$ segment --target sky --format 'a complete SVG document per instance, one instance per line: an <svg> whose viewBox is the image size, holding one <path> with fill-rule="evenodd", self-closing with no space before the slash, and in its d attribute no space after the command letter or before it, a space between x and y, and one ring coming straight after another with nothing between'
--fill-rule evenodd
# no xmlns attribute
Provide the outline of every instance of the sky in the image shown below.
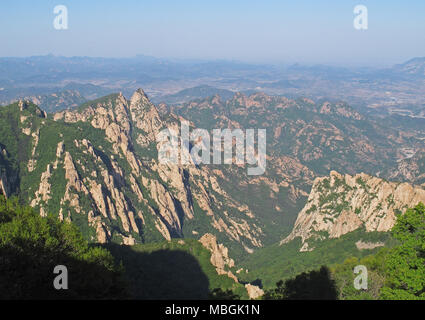
<svg viewBox="0 0 425 320"><path fill-rule="evenodd" d="M0 56L28 56L52 54L66 56L130 57L140 54L163 58L204 59L210 60L221 59L258 63L283 63L320 64L354 66L385 66L403 62L415 57L425 57L425 0L403 0L295 0L291 1L209 0L122 0L118 1L100 0L2 0L0 4ZM356 5L366 5L368 12L368 30L358 30L354 28L353 21L356 15L353 11ZM68 30L55 30L53 22L56 16L53 11L56 5L65 5L68 10Z"/></svg>

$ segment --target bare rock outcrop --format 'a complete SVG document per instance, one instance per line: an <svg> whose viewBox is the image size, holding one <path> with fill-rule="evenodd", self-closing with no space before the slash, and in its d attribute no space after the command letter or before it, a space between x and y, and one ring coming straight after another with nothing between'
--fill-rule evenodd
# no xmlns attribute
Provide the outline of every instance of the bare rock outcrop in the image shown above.
<svg viewBox="0 0 425 320"><path fill-rule="evenodd" d="M181 234L181 229L182 223L178 214L178 211L174 201L174 198L158 180L148 179L142 176L142 183L150 192L151 197L158 205L159 209L159 213L162 219L161 219L168 229L176 233L177 234Z"/></svg>
<svg viewBox="0 0 425 320"><path fill-rule="evenodd" d="M0 194L4 195L7 198L10 193L10 188L7 177L5 172L1 172L0 177Z"/></svg>
<svg viewBox="0 0 425 320"><path fill-rule="evenodd" d="M199 240L202 245L211 252L211 258L210 260L212 265L216 267L216 270L219 275L226 275L231 278L236 282L238 282L237 277L229 270L226 271L226 268L230 268L234 267L234 260L228 256L228 249L222 244L218 244L215 236L211 234L207 233L202 236Z"/></svg>
<svg viewBox="0 0 425 320"><path fill-rule="evenodd" d="M140 129L146 133L138 136L138 141L141 145L145 146L152 142L156 141L156 137L162 127L164 126L157 108L151 103L146 95L142 89L138 89L131 98L130 103L130 111L131 115L136 127Z"/></svg>
<svg viewBox="0 0 425 320"><path fill-rule="evenodd" d="M385 245L383 242L365 242L361 240L360 240L355 243L358 250L368 250L373 249L379 247L381 247Z"/></svg>
<svg viewBox="0 0 425 320"><path fill-rule="evenodd" d="M247 291L248 295L250 299L257 299L264 295L264 291L260 288L257 286L250 284L246 284L245 287Z"/></svg>
<svg viewBox="0 0 425 320"><path fill-rule="evenodd" d="M390 230L395 223L397 214L401 214L407 208L416 206L420 202L425 202L425 190L421 187L405 183L394 183L362 173L354 176L340 174L332 170L330 177L317 178L314 182L306 205L299 214L292 231L280 244L286 243L300 236L303 244L302 251L313 250L304 243L309 239L323 239L327 233L328 238L336 238L364 226L367 232L374 231L384 232Z"/></svg>
<svg viewBox="0 0 425 320"><path fill-rule="evenodd" d="M52 173L51 165L49 164L48 164L45 172L42 173L39 188L35 193L35 197L31 202L31 206L33 207L39 204L41 201L46 202L50 200L51 198L50 194L51 190L51 185L49 181L50 178Z"/></svg>

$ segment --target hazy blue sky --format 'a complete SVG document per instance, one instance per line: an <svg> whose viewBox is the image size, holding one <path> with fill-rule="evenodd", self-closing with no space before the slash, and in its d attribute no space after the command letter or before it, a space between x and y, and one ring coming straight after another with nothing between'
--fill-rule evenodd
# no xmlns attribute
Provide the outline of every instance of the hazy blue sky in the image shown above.
<svg viewBox="0 0 425 320"><path fill-rule="evenodd" d="M402 1L398 0L310 0L277 1L267 0L258 1L186 0L124 0L118 1L82 0L62 1L38 0L1 0L0 5L0 56L25 56L50 54L72 56L126 57L141 54L163 57L215 59L232 59L255 62L311 63L322 63L340 65L388 65L401 62L416 56L425 56L425 0ZM353 28L354 7L360 4L366 5L369 13L369 29L363 32ZM69 29L58 31L53 28L54 13L53 8L59 4L67 5L69 17Z"/></svg>

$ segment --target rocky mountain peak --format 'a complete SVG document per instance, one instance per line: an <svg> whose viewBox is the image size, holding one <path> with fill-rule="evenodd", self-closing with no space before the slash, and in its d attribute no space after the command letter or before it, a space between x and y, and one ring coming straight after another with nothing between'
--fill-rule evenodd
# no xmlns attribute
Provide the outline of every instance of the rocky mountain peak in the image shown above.
<svg viewBox="0 0 425 320"><path fill-rule="evenodd" d="M144 91L142 90L144 89L138 88L133 94L130 100L130 105L134 105L132 106L139 104L151 104L151 103L148 97Z"/></svg>
<svg viewBox="0 0 425 320"><path fill-rule="evenodd" d="M420 202L425 202L425 191L422 187L404 183L391 182L363 173L352 176L347 174L343 175L335 171L331 171L330 176L316 178L313 185L306 205L300 212L290 235L283 240L281 244L286 243L300 236L303 243L301 251L309 251L313 249L308 246L308 240L321 240L327 238L337 238L362 227L368 232L374 231L383 232L389 231L394 225L398 214L402 213L407 208L416 206Z"/></svg>

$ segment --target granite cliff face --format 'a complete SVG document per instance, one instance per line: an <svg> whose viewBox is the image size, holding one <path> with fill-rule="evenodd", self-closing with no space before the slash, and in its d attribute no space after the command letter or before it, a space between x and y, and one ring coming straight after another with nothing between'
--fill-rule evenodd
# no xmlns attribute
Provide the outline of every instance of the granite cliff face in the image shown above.
<svg viewBox="0 0 425 320"><path fill-rule="evenodd" d="M407 208L416 206L420 202L425 202L425 188L405 183L390 182L363 173L352 176L347 174L343 175L332 171L329 177L316 178L306 204L298 216L291 234L280 243L286 243L300 236L303 244L301 251L307 251L315 249L308 246L308 241L329 238L336 238L360 228L364 228L368 232L372 231L385 232L392 228L396 220L397 215L402 213Z"/></svg>
<svg viewBox="0 0 425 320"><path fill-rule="evenodd" d="M2 169L1 171L0 169L0 194L4 195L7 198L10 193L10 187L8 181L6 169ZM5 159L7 156L7 152L0 144L0 163L2 164L6 162Z"/></svg>
<svg viewBox="0 0 425 320"><path fill-rule="evenodd" d="M226 275L233 280L238 283L239 281L238 279L230 269L235 266L234 260L229 257L228 250L223 244L218 244L217 239L214 235L207 233L202 236L199 241L202 245L211 252L211 257L210 261L212 265L216 267L216 270L219 275ZM245 284L245 288L250 299L256 299L260 297L264 294L263 290L257 286L247 283L249 284Z"/></svg>
<svg viewBox="0 0 425 320"><path fill-rule="evenodd" d="M235 266L234 260L229 257L228 253L228 249L222 244L218 244L215 236L211 234L207 233L207 234L203 235L199 240L203 246L211 252L211 264L216 267L216 270L219 275L226 274L236 282L238 282L237 278L229 269Z"/></svg>
<svg viewBox="0 0 425 320"><path fill-rule="evenodd" d="M5 196L7 199L9 192L10 194L10 189L6 174L3 171L0 176L0 194Z"/></svg>

